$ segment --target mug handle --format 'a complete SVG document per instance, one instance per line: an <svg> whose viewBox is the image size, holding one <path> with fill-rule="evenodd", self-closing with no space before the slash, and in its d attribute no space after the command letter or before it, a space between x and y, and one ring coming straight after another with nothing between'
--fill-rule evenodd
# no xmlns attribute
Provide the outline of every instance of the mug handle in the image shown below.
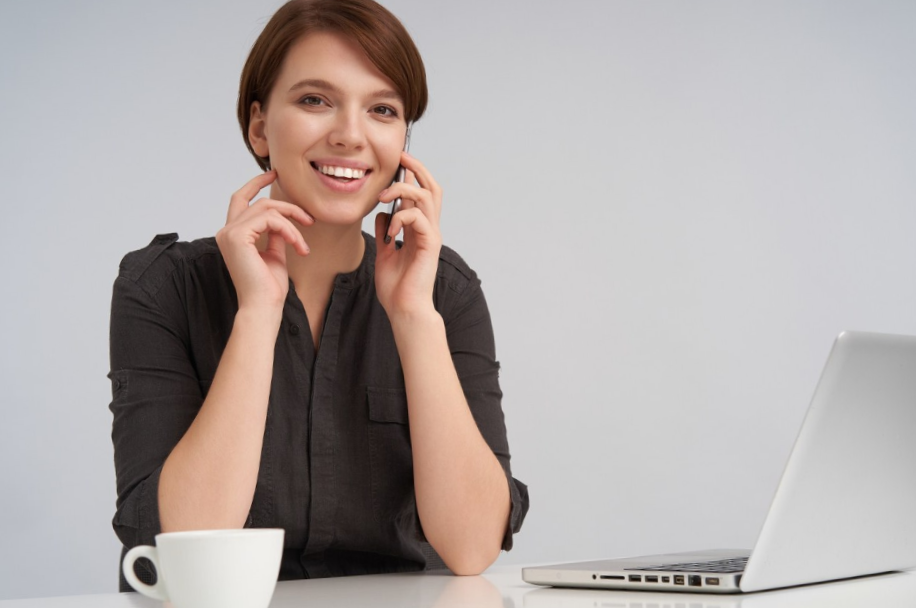
<svg viewBox="0 0 916 608"><path fill-rule="evenodd" d="M122 568L124 576L128 582L135 590L148 597L163 601L170 601L166 593L162 575L162 571L159 565L157 551L155 547L147 545L141 545L133 548L128 551L125 557ZM150 560L155 567L157 575L157 581L155 585L149 585L139 580L134 571L134 562L140 558L146 558Z"/></svg>

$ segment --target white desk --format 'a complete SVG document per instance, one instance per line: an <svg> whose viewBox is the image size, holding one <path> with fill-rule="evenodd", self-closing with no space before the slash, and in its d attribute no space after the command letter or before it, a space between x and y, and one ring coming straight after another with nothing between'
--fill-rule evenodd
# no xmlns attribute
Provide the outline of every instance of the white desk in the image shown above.
<svg viewBox="0 0 916 608"><path fill-rule="evenodd" d="M865 607L872 608L916 606L916 572L900 573L798 588L735 596L543 588L529 585L521 580L521 566L498 566L477 577L460 577L432 574L395 574L279 582L270 608L657 608L838 608ZM108 594L0 601L0 608L162 608L162 603L134 593L120 594Z"/></svg>

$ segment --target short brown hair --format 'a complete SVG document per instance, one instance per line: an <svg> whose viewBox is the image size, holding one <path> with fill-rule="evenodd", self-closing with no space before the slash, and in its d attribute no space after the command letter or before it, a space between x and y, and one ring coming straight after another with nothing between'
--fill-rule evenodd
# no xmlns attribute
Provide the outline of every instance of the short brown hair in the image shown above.
<svg viewBox="0 0 916 608"><path fill-rule="evenodd" d="M405 118L408 123L418 120L424 113L428 99L425 69L418 50L401 22L389 11L372 0L290 0L274 14L254 44L241 74L237 110L239 122L246 145L262 169L266 171L269 167L269 158L260 157L254 151L248 137L251 104L257 100L264 107L280 72L284 60L291 46L307 34L320 31L337 33L356 43L375 67L392 82L405 105Z"/></svg>

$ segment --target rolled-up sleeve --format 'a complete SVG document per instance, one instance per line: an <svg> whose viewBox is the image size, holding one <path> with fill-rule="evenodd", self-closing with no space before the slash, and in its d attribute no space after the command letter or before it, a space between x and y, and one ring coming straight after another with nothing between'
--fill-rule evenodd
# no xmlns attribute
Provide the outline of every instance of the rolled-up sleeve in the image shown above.
<svg viewBox="0 0 916 608"><path fill-rule="evenodd" d="M508 482L511 505L509 520L501 548L508 552L512 547L514 534L520 531L529 506L528 487L512 476L506 427L501 403L502 393L499 384L499 365L495 355L495 341L488 307L478 278L471 269L461 268L462 272L453 274L440 284L436 299L445 320L448 344L466 399L479 430L504 470Z"/></svg>
<svg viewBox="0 0 916 608"><path fill-rule="evenodd" d="M112 436L118 493L113 524L115 532L126 548L142 544L153 544L155 535L160 531L158 504L158 482L163 463L193 421L203 401L200 383L189 357L185 333L175 315L165 312L176 307L177 294L170 292L168 280L156 293L151 293L125 272L122 263L122 272L114 283L110 330L110 351L112 394L110 409L113 415Z"/></svg>

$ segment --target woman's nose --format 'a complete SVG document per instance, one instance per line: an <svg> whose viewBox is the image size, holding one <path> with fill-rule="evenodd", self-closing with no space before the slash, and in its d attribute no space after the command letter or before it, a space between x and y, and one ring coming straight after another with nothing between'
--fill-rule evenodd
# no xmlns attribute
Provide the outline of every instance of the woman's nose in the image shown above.
<svg viewBox="0 0 916 608"><path fill-rule="evenodd" d="M349 148L355 148L359 147L365 143L365 136L364 127L360 119L362 114L355 112L340 112L337 116L329 136L331 145Z"/></svg>

